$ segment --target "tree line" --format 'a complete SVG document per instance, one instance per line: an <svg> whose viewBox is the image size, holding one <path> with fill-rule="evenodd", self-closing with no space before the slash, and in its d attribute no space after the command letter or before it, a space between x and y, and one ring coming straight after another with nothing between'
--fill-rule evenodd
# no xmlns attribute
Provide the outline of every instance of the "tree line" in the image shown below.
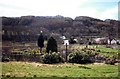
<svg viewBox="0 0 120 79"><path fill-rule="evenodd" d="M37 41L38 36L40 32L40 30L43 30L45 33L46 38L50 36L51 33L54 33L59 36L59 37L65 35L63 36L71 37L71 35L76 37L85 36L101 36L101 37L105 36L109 36L116 37L116 36L120 37L119 29L118 25L120 22L116 20L108 20L110 19L104 20L105 21L99 19L83 16L75 17L77 18L73 19L69 17L65 17L59 16L60 17L54 16L54 17L32 16L23 16L21 17L2 17L2 39L8 41Z"/></svg>

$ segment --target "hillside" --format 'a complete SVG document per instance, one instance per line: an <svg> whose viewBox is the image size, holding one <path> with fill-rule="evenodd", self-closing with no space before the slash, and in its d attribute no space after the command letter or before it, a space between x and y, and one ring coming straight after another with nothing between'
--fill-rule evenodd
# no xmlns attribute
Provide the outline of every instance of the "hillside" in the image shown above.
<svg viewBox="0 0 120 79"><path fill-rule="evenodd" d="M22 41L20 40L27 41L36 41L39 34L41 30L42 30L47 39L52 33L57 37L61 37L60 36L64 35L69 38L70 36L79 37L88 36L99 37L103 37L105 36L114 38L119 36L120 38L120 30L119 32L120 28L118 28L118 23L119 25L120 21L108 19L104 20L105 21L98 19L94 18L85 16L79 16L74 19L73 19L69 17L64 17L59 15L57 16L30 16L12 17L2 17L2 32L3 40L12 41Z"/></svg>

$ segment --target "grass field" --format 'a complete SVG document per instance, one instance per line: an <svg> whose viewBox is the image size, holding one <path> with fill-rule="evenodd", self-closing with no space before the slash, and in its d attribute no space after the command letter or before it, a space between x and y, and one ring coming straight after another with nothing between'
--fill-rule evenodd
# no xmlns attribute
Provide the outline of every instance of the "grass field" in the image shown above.
<svg viewBox="0 0 120 79"><path fill-rule="evenodd" d="M109 48L107 48L103 46L99 46L95 49L98 50L100 50L100 53L106 56L111 57L119 54L120 52L120 50Z"/></svg>
<svg viewBox="0 0 120 79"><path fill-rule="evenodd" d="M95 49L96 53L99 49L99 52L97 53L99 53L106 56L111 57L115 55L119 55L117 54L120 53L120 50L118 49L116 49L108 48L103 45L89 45L88 48L90 48ZM81 50L79 49L84 49L85 47L85 45L74 45L72 46L71 47L71 48L79 50L77 49Z"/></svg>
<svg viewBox="0 0 120 79"><path fill-rule="evenodd" d="M29 79L29 77L32 77L34 79L36 77L41 77L37 79L76 79L77 76L77 79L87 79L83 77L86 77L90 79L94 79L94 78L98 79L98 77L105 77L109 79L111 79L108 77L119 77L118 79L120 78L120 75L118 75L120 71L119 72L118 66L120 65L110 65L101 63L87 64L82 65L80 64L69 64L71 63L57 64L51 65L38 63L32 62L0 62L0 63L2 66L2 74L0 74L1 75L6 79L8 78L6 77L12 77L11 79L15 79L13 77L24 77ZM99 53L106 56L110 56L111 57L117 55L117 57L119 52L120 54L120 50L118 50L110 48L105 48L107 47L100 45L102 46L94 45L90 45L89 48L91 48L95 49L95 53L98 49L99 51ZM32 51L37 51L39 54L39 49L34 43L33 47L30 48L32 49L27 49L28 47L26 46L33 46L28 44L28 45L22 46L27 48L24 51L20 49L22 47L15 47L13 51L16 52L23 52L27 50L28 52L25 53L31 52L30 53L34 52ZM68 46L68 49L73 50L80 50L85 48L85 45L81 45L75 44L76 45ZM59 50L61 49L65 49L65 46L61 45ZM44 50L45 52L45 47ZM20 78L22 79L24 78Z"/></svg>
<svg viewBox="0 0 120 79"><path fill-rule="evenodd" d="M2 76L4 77L8 76L13 77L118 77L118 65L108 65L100 63L98 65L98 63L82 65L80 64L69 64L71 63L65 64L67 63L63 64L57 64L51 65L38 63L30 62L9 62L3 63L2 61L1 65L2 63Z"/></svg>

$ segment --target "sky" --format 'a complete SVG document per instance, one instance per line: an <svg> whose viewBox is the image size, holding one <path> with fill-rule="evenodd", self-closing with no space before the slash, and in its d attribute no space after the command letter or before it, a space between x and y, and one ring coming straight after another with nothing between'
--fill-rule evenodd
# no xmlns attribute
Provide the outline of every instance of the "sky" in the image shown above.
<svg viewBox="0 0 120 79"><path fill-rule="evenodd" d="M77 16L87 16L100 19L104 20L107 19L113 19L118 20L118 4L119 0L0 0L0 16L13 17L17 17L30 15L37 16L54 16L59 15L67 17L70 17L74 19Z"/></svg>

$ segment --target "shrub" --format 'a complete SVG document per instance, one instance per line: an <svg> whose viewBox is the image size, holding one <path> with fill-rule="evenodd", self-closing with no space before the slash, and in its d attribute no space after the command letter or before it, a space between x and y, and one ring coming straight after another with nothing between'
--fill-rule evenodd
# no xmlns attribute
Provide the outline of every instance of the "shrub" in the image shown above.
<svg viewBox="0 0 120 79"><path fill-rule="evenodd" d="M49 53L50 51L55 52L57 52L57 41L52 37L50 37L47 44L46 52Z"/></svg>
<svg viewBox="0 0 120 79"><path fill-rule="evenodd" d="M49 64L59 63L63 62L63 59L58 53L54 52L52 53L47 53L42 56L42 63Z"/></svg>
<svg viewBox="0 0 120 79"><path fill-rule="evenodd" d="M68 56L68 62L73 63L79 63L82 59L83 58L81 54L78 52L74 52L76 53L70 53Z"/></svg>
<svg viewBox="0 0 120 79"><path fill-rule="evenodd" d="M77 63L81 64L92 63L91 59L90 61L90 56L84 52L80 51L82 52L79 51L78 52L74 52L69 54L68 57L68 62L73 63Z"/></svg>

